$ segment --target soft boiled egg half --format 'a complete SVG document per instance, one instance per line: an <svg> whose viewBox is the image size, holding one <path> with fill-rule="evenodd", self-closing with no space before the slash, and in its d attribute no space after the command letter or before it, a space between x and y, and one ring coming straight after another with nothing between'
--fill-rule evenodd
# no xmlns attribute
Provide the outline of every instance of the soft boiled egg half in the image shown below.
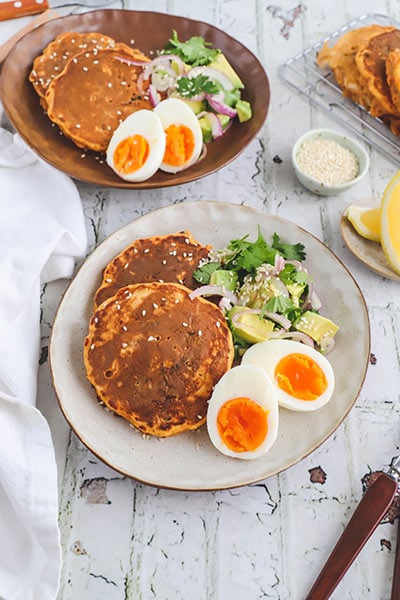
<svg viewBox="0 0 400 600"><path fill-rule="evenodd" d="M152 110L142 109L131 114L117 127L110 141L106 154L106 162L121 178L131 182L141 182L153 176L158 169L171 173L176 173L189 167L199 159L203 145L202 131L198 120L191 108L182 100L175 98L169 98L162 101Z"/></svg>
<svg viewBox="0 0 400 600"><path fill-rule="evenodd" d="M160 102L154 109L155 114L160 118L166 137L166 144L165 153L160 166L161 170L171 173L176 173L190 166L197 161L201 153L203 142L202 132L198 119L190 107L182 100L175 98L169 98Z"/></svg>
<svg viewBox="0 0 400 600"><path fill-rule="evenodd" d="M107 164L123 179L133 182L141 182L151 177L159 168L165 152L165 135L159 118L151 110L143 109L130 114L117 128L110 141L106 155Z"/></svg>
<svg viewBox="0 0 400 600"><path fill-rule="evenodd" d="M334 373L332 367L327 358L310 346L291 340L267 340L253 345L243 354L242 365L255 365L263 369L270 378L275 389L279 405L287 409L299 411L311 411L321 408L330 400L334 389Z"/></svg>
<svg viewBox="0 0 400 600"><path fill-rule="evenodd" d="M270 379L262 369L254 365L247 364L234 367L228 371L224 375L215 386L209 402L207 416L207 427L210 438L214 446L224 454L230 457L246 459L254 459L266 454L277 438L279 420L278 405L275 391Z"/></svg>

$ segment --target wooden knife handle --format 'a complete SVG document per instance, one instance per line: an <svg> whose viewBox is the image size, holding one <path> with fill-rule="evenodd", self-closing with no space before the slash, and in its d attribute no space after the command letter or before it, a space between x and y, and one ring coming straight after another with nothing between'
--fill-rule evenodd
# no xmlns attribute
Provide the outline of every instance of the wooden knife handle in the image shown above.
<svg viewBox="0 0 400 600"><path fill-rule="evenodd" d="M390 507L397 489L397 482L389 475L382 473L364 495L340 538L327 561L314 585L305 600L327 600L330 596L366 542L372 534Z"/></svg>
<svg viewBox="0 0 400 600"><path fill-rule="evenodd" d="M394 567L391 596L391 600L400 600L400 518L398 524L396 549Z"/></svg>
<svg viewBox="0 0 400 600"><path fill-rule="evenodd" d="M0 2L0 21L36 14L43 12L49 8L48 0L13 0L15 1Z"/></svg>

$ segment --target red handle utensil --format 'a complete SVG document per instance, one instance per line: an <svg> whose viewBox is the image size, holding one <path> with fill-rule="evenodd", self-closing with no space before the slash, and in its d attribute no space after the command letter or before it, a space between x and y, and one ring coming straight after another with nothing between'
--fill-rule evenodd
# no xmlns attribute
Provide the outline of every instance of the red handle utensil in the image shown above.
<svg viewBox="0 0 400 600"><path fill-rule="evenodd" d="M345 574L352 563L389 509L392 503L397 490L399 477L400 456L393 460L388 473L382 473L371 486L363 497L317 579L305 600L327 600Z"/></svg>
<svg viewBox="0 0 400 600"><path fill-rule="evenodd" d="M5 20L42 13L49 8L49 4L47 0L15 0L17 1L0 2L0 20Z"/></svg>

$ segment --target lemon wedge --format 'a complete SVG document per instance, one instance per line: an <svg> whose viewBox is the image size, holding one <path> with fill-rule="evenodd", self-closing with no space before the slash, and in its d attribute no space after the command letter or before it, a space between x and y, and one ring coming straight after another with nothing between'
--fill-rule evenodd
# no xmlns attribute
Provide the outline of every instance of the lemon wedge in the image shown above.
<svg viewBox="0 0 400 600"><path fill-rule="evenodd" d="M390 265L396 273L400 274L400 170L392 178L386 187L383 196L381 204L381 244L386 257Z"/></svg>
<svg viewBox="0 0 400 600"><path fill-rule="evenodd" d="M371 241L379 242L381 235L381 207L373 208L357 205L350 205L345 211L345 215L359 235Z"/></svg>

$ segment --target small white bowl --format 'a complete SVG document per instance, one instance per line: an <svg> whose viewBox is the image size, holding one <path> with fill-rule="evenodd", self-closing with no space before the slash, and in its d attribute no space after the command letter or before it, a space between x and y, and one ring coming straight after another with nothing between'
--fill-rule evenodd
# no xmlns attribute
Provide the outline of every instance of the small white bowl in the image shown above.
<svg viewBox="0 0 400 600"><path fill-rule="evenodd" d="M297 178L302 185L310 191L318 195L325 196L333 196L344 192L348 190L360 181L366 174L369 168L369 156L364 148L355 139L332 130L326 129L315 129L307 132L300 137L293 146L292 153L292 162L295 172ZM329 139L334 140L352 152L355 156L359 165L358 175L354 178L341 184L329 185L324 183L304 172L299 166L297 160L297 155L303 143L314 139Z"/></svg>

